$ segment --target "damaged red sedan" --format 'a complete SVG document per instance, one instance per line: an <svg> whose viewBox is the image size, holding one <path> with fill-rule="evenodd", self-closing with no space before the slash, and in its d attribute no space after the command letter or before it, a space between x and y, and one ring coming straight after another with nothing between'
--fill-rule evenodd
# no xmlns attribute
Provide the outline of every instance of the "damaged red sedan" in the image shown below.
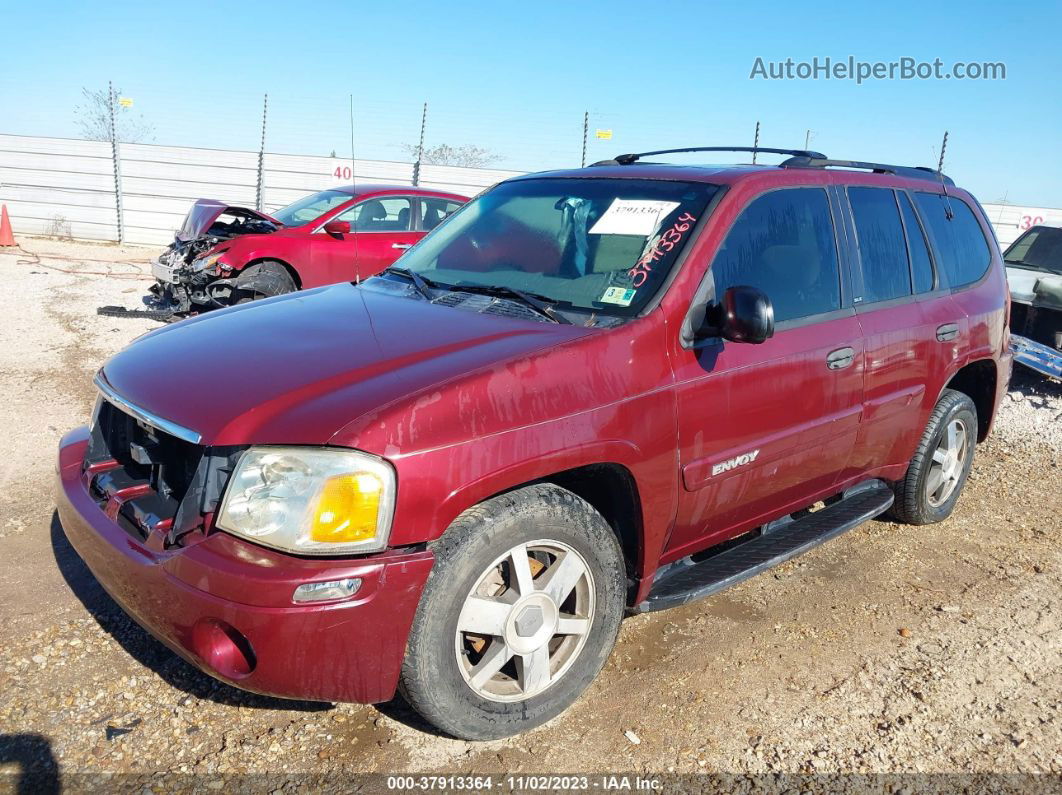
<svg viewBox="0 0 1062 795"><path fill-rule="evenodd" d="M393 263L405 251L467 201L466 197L447 192L414 187L376 184L338 187L311 194L271 214L207 199L196 200L170 247L152 265L155 281L144 300L150 309L166 314L187 314L334 283L357 281L375 275Z"/></svg>

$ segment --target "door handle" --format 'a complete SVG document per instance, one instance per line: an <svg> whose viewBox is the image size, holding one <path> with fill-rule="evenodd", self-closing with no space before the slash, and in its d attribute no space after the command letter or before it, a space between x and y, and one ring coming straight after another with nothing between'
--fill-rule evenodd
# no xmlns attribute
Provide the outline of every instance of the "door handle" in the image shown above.
<svg viewBox="0 0 1062 795"><path fill-rule="evenodd" d="M827 367L832 370L838 370L850 366L854 360L854 350L850 347L845 347L831 352L827 355L826 360Z"/></svg>
<svg viewBox="0 0 1062 795"><path fill-rule="evenodd" d="M399 250L406 250L410 248L412 244L398 243L392 243L391 248Z"/></svg>
<svg viewBox="0 0 1062 795"><path fill-rule="evenodd" d="M959 329L957 324L953 323L947 323L936 328L936 339L940 342L945 342L956 339L959 334Z"/></svg>

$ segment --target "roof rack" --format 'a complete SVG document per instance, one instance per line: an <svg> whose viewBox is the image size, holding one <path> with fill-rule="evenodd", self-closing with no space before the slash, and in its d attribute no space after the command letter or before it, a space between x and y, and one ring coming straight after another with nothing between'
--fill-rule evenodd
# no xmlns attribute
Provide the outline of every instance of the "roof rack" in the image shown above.
<svg viewBox="0 0 1062 795"><path fill-rule="evenodd" d="M592 166L615 165L629 165L644 157L665 154L696 152L739 152L781 154L790 155L790 159L803 158L810 160L826 160L826 156L817 152L806 150L783 149L762 147L721 146L713 147L695 147L659 150L639 153L631 153L618 155L614 159L601 161L591 164Z"/></svg>
<svg viewBox="0 0 1062 795"><path fill-rule="evenodd" d="M955 186L954 180L937 170L922 166L912 167L859 161L841 160L833 160L817 155L806 153L801 155L795 155L782 162L780 166L786 168L825 168L830 167L865 170L869 170L874 173L887 174L931 181L939 181L948 186Z"/></svg>

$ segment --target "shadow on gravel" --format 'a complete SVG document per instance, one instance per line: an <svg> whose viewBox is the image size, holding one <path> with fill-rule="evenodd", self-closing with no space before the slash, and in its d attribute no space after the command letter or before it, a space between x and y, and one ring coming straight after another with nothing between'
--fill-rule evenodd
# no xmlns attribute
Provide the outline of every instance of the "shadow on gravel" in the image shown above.
<svg viewBox="0 0 1062 795"><path fill-rule="evenodd" d="M422 718L408 703L399 692L391 701L372 705L377 711L389 718L425 734L451 740L456 738L442 731Z"/></svg>
<svg viewBox="0 0 1062 795"><path fill-rule="evenodd" d="M206 675L177 655L130 619L99 584L66 538L57 514L53 512L50 531L53 553L58 569L75 595L101 627L137 661L158 675L170 685L195 697L227 705L264 709L288 710L309 712L326 711L333 707L330 703L290 700L259 695L235 688Z"/></svg>
<svg viewBox="0 0 1062 795"><path fill-rule="evenodd" d="M1053 381L1047 377L1032 371L1016 363L1013 370L1009 389L1010 393L1019 392L1034 400L1039 399L1041 404L1047 398L1062 398L1062 382Z"/></svg>
<svg viewBox="0 0 1062 795"><path fill-rule="evenodd" d="M11 777L14 783L13 792L29 795L30 793L48 795L60 792L58 763L52 752L51 744L47 737L37 734L0 734L0 765L14 764L17 768L16 773Z"/></svg>

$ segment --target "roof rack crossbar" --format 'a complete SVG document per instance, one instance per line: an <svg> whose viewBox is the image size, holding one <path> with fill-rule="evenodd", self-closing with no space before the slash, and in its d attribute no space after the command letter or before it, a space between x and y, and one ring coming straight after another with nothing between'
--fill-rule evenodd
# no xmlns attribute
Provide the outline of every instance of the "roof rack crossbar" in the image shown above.
<svg viewBox="0 0 1062 795"><path fill-rule="evenodd" d="M826 159L825 155L814 151L763 147L725 146L714 146L710 147L694 147L659 150L639 153L631 153L618 155L613 160L605 160L592 164L593 166L606 165L629 165L644 157L666 154L697 152L741 152L779 154L789 155L793 158Z"/></svg>
<svg viewBox="0 0 1062 795"><path fill-rule="evenodd" d="M874 173L888 174L930 181L939 181L948 186L954 186L954 181L950 178L934 169L922 166L913 167L860 161L842 160L833 160L823 157L800 155L795 155L779 164L785 168L826 168L830 167L863 170L868 170Z"/></svg>

